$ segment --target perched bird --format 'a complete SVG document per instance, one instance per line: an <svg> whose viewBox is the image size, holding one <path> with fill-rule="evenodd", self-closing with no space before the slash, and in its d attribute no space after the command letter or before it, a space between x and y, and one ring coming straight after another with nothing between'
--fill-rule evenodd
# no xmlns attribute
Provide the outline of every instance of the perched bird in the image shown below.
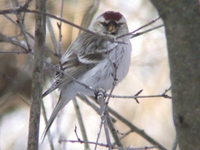
<svg viewBox="0 0 200 150"><path fill-rule="evenodd" d="M73 80L73 78L80 82L95 89L101 88L107 91L113 87L114 83L118 83L124 79L128 72L131 58L131 53L132 49L130 41L129 42L130 37L126 36L122 36L121 38L116 38L129 33L129 32L126 20L122 14L118 12L110 11L106 11L94 20L87 29L99 35L92 34L85 31L81 33L65 52L60 61L61 63L60 69L66 73L56 72L56 79L52 86L43 94L43 97L59 87L60 91L60 96L58 101L49 119L46 127L44 131L44 138L50 127L58 113L71 99L75 97L78 92L85 94L89 96L94 95L94 91L91 90ZM109 40L105 37L108 37L115 40L113 41ZM71 76L74 78L69 77Z"/></svg>

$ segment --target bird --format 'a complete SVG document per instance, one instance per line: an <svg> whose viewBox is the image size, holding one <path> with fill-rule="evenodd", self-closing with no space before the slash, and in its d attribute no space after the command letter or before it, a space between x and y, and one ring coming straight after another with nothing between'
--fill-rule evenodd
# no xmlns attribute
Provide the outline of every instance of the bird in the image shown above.
<svg viewBox="0 0 200 150"><path fill-rule="evenodd" d="M94 95L94 91L87 88L87 86L93 89L97 89L101 88L107 91L113 87L115 82L116 85L124 79L128 72L130 64L132 48L129 36L123 36L129 33L127 22L124 16L120 12L110 11L106 11L100 15L91 23L87 29L92 32L83 31L68 48L61 58L60 61L60 72L58 71L55 75L55 81L52 85L42 96L44 97L53 91L58 88L60 91L60 95L57 103L51 115L45 128L43 134L44 139L55 118L59 112L69 101L75 97L77 93L86 94L84 95L90 96Z"/></svg>

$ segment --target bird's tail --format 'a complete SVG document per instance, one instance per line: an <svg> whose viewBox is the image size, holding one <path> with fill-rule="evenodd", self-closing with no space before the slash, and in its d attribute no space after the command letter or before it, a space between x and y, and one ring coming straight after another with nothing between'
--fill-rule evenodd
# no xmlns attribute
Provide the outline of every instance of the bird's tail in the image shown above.
<svg viewBox="0 0 200 150"><path fill-rule="evenodd" d="M42 142L44 141L45 137L47 134L55 118L61 109L76 95L77 91L73 90L71 92L70 86L69 89L65 89L63 90L65 91L61 90L60 96L55 108L54 109L50 117L46 126L42 135Z"/></svg>
<svg viewBox="0 0 200 150"><path fill-rule="evenodd" d="M59 112L65 105L64 106L64 102L65 101L61 100L61 95L60 93L60 97L57 104L52 113L50 117L44 130L42 136L42 142L43 142L52 124L56 116L57 116Z"/></svg>

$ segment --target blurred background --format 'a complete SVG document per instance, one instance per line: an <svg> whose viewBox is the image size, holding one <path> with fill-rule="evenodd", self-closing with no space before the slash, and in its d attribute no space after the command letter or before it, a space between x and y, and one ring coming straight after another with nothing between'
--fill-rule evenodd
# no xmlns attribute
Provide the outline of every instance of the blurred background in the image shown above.
<svg viewBox="0 0 200 150"><path fill-rule="evenodd" d="M22 13L17 15L12 14L6 15L0 15L0 96L0 150L25 150L27 145L30 97L31 93L32 69L32 65L33 57L31 53L27 54L15 53L19 51L23 53L23 49L12 44L13 41L18 42L22 45L26 43L22 32L16 24L16 20L24 19L23 25L27 32L34 36L34 14ZM129 72L124 81L115 88L114 94L119 95L135 95L139 90L143 89L142 95L155 95L163 93L170 85L169 70L164 29L163 27L132 39L132 60ZM175 131L172 117L171 100L164 98L146 98L144 99L139 99L139 104L133 99L111 99L109 105L113 109L139 128L143 130L150 136L168 149L172 148L175 138ZM92 0L64 0L63 9L63 18L83 27L87 27L91 19L96 17L105 11L110 10L118 11L126 17L130 32L148 23L159 16L149 0L134 1L130 0L125 1L119 0L112 1L106 0L96 1ZM77 125L77 132L82 139L73 103L71 101L61 112L55 121L51 129L55 149L69 149L73 150L80 149L84 149L83 144L70 142L59 144L58 139L77 140L74 129ZM62 43L58 45L53 44L52 35L52 30L58 43L59 39L59 30L57 24L59 20L49 19L50 22L47 27L46 45L51 52L45 52L45 59L54 64L58 63L59 59L54 53L56 48L60 46L63 54L69 45L79 35L79 30L66 24L62 23ZM96 141L97 134L99 130L100 121L100 117L97 113L81 100L77 100L80 106L80 110L83 118L89 141ZM149 142L136 133L132 132L122 140L124 146L140 147L151 146ZM59 95L59 91L56 91L44 98L44 105L46 109L47 116L49 117L55 105ZM47 12L56 16L60 16L62 1L54 0L47 0ZM44 91L53 83L54 71L49 66L45 65L44 76ZM0 0L0 10L13 8L24 3L24 0ZM115 126L118 131L122 133L128 132L129 128L120 121L116 121ZM40 145L40 149L50 149L47 137L44 142ZM40 137L45 127L44 119L41 113ZM146 28L152 28L163 23L160 20ZM33 49L34 39L28 36L28 42ZM105 138L102 133L99 143L106 143ZM34 9L34 0L29 5L29 9ZM97 149L104 149L102 146ZM50 25L54 29L50 30ZM91 145L91 149L95 146Z"/></svg>

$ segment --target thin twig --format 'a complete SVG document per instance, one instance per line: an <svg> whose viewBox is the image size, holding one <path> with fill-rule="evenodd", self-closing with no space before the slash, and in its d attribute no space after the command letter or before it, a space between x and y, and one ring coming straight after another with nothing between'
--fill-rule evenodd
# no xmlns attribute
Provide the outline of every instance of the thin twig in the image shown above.
<svg viewBox="0 0 200 150"><path fill-rule="evenodd" d="M17 21L15 21L7 15L5 14L3 14L3 16L13 23L15 25L20 28L19 24L17 23L15 22ZM34 36L29 33L25 30L25 33L30 37L33 39L34 39Z"/></svg>
<svg viewBox="0 0 200 150"><path fill-rule="evenodd" d="M149 32L159 28L164 27L163 23L162 25L159 25L150 29L146 30L142 32L138 32L132 35L130 38L134 38L141 35Z"/></svg>
<svg viewBox="0 0 200 150"><path fill-rule="evenodd" d="M101 98L100 95L97 95L97 99L99 103L100 107L100 116L104 115L103 112L104 110L102 104L103 106L102 102L104 101L101 101L102 96ZM97 134L96 141L96 143L99 143L98 142L100 137L101 132L103 125L103 118L101 118L101 120L99 130ZM94 150L98 149L97 148L97 145L99 144L96 144L95 146ZM97 94L101 94L100 91L100 89ZM108 145L108 142L107 143Z"/></svg>
<svg viewBox="0 0 200 150"><path fill-rule="evenodd" d="M102 128L102 125L104 125L104 128L106 139L108 146L109 150L111 150L112 147L109 133L108 126L107 116L108 114L108 108L107 104L104 100L105 91L103 89L99 89L97 95L97 100L99 103L101 114L101 120L100 127L97 138L96 143L98 143L98 142ZM95 149L96 150L97 146L96 144Z"/></svg>
<svg viewBox="0 0 200 150"><path fill-rule="evenodd" d="M97 146L101 146L109 148L109 146L110 145L101 143L86 141L84 141L79 138L77 131L77 127L76 125L74 131L77 138L77 140L65 140L61 139L60 138L59 143L66 142L79 143L83 144L81 143L94 144L95 146L99 145ZM115 147L111 146L112 149L123 149L119 147Z"/></svg>
<svg viewBox="0 0 200 150"><path fill-rule="evenodd" d="M165 148L160 144L149 136L142 130L133 125L132 123L127 120L115 111L109 107L108 106L109 113L110 113L118 119L125 124L130 127L130 130L126 133L124 133L124 136L119 139L121 139L125 137L127 135L132 132L136 132L137 133L148 141L152 144L155 145L162 150L166 150L166 148ZM80 98L82 100L88 104L90 106L99 114L100 114L99 108L88 100L87 97L83 96L85 95L79 94L78 95ZM115 130L114 132L116 132ZM115 144L114 142L113 144Z"/></svg>
<svg viewBox="0 0 200 150"><path fill-rule="evenodd" d="M74 97L73 102L75 109L77 117L81 131L82 135L84 141L86 141L86 143L84 143L84 149L90 149L88 142L87 144L88 140L87 135L85 127L82 116L80 111L80 107L79 106L76 97L75 99Z"/></svg>
<svg viewBox="0 0 200 150"><path fill-rule="evenodd" d="M87 142L80 140L82 139L76 140L61 140L63 139L59 140L59 143L65 142L78 143L82 143L80 144L85 143L96 145L103 147L109 148L108 147L108 145L106 144L93 142L89 141ZM112 149L116 149L123 150L122 148L118 147L112 147Z"/></svg>
<svg viewBox="0 0 200 150"><path fill-rule="evenodd" d="M31 46L30 48L28 37L26 33L26 30L24 24L25 13L21 13L19 14L15 14L17 19L16 21L19 26L20 29L22 34L23 34L24 38L26 42L26 45L29 51L31 51ZM18 1L12 1L14 6L15 7L19 6Z"/></svg>
<svg viewBox="0 0 200 150"><path fill-rule="evenodd" d="M124 44L124 42L118 41L115 40L118 39L122 37L130 35L151 24L157 21L160 17L156 18L158 19L153 20L149 23L129 33L118 37L115 39L111 38L107 36L103 36L94 32L90 31L90 30L77 25L69 21L65 20L61 18L45 12L41 12L36 10L32 10L25 8L22 5L21 7L17 7L13 9L0 10L0 14L5 14L3 15L12 13L27 12L32 13L43 14L50 17L61 21L62 22L66 23L74 27L89 33L94 35L100 38L103 38L111 42L114 42ZM159 25L161 26L158 26L154 28L147 30L143 32L137 33L130 37L132 38L143 34L153 30L161 27L163 25ZM58 56L57 52L56 54L53 55Z"/></svg>
<svg viewBox="0 0 200 150"><path fill-rule="evenodd" d="M26 30L23 24L23 20L22 22L23 18L22 20L21 17L19 15L15 15L17 16L17 23L18 23L23 35L26 42L26 45L28 49L28 51L31 51L31 49L28 38L26 32Z"/></svg>
<svg viewBox="0 0 200 150"><path fill-rule="evenodd" d="M61 58L62 54L62 21L60 21L59 25L57 22L57 24L59 31L59 43L57 49L57 53L60 58ZM63 14L64 2L64 0L62 0L61 5L60 16L62 19Z"/></svg>
<svg viewBox="0 0 200 150"><path fill-rule="evenodd" d="M54 48L56 54L57 52L58 44L56 40L55 34L51 23L50 20L50 18L48 17L46 17L48 30L49 30L49 35L50 35Z"/></svg>
<svg viewBox="0 0 200 150"><path fill-rule="evenodd" d="M15 25L20 28L19 24L18 24L11 18L5 14L4 13L4 17L5 17ZM55 54L51 49L46 46L45 45L45 50L50 53L57 57L58 57L56 52ZM14 51L15 52L10 51L7 53L12 54L27 54L27 51L23 52L20 52L16 51L18 52ZM33 40L35 40L34 36L29 33L25 30L25 33ZM8 41L4 41L6 42L13 43L11 44L15 45L17 44ZM32 52L34 51L29 51L29 54L31 52L32 55L34 53ZM8 52L2 51L0 53L6 53ZM10 37L7 38L14 39L16 38ZM22 42L20 40L19 44ZM0 36L0 40L1 42L1 38ZM17 45L19 46L21 45Z"/></svg>
<svg viewBox="0 0 200 150"><path fill-rule="evenodd" d="M136 32L154 23L158 20L160 19L160 15L159 17L146 24L131 32L120 36L116 38L119 39L117 38L122 38L122 37L131 35Z"/></svg>
<svg viewBox="0 0 200 150"><path fill-rule="evenodd" d="M142 92L141 91L140 89L139 94L138 93L132 96L128 96L114 95L110 95L112 98L116 98L131 99L146 98L157 98L161 97L171 99L172 97L166 94L170 89L171 91L171 87L167 89L163 92L163 93L155 95L150 95L140 96L138 95ZM108 95L110 94L106 94L106 96L110 96Z"/></svg>
<svg viewBox="0 0 200 150"><path fill-rule="evenodd" d="M121 143L120 139L115 131L117 130L115 129L111 118L108 112L106 118L107 116L106 120L107 118L107 123L113 138L114 139L117 146L122 147L123 147L122 143Z"/></svg>
<svg viewBox="0 0 200 150"><path fill-rule="evenodd" d="M42 11L28 9L21 6L22 7L17 7L13 9L10 9L0 10L0 14L10 14L22 12L26 12L31 13L40 14L51 17L52 18L59 20L72 26L79 29L94 35L99 38L102 38L111 42L119 43L123 43L125 42L117 41L116 42L115 38L112 38L108 36L101 35L90 30L77 25L71 22L66 20L54 15L50 14L51 13L41 12Z"/></svg>
<svg viewBox="0 0 200 150"><path fill-rule="evenodd" d="M1 33L0 34L0 42L7 42L20 47L21 48L26 52L24 53L30 53L31 51L27 49L26 44L25 46L23 42L19 42L16 38L12 38L5 35Z"/></svg>
<svg viewBox="0 0 200 150"><path fill-rule="evenodd" d="M131 130L135 132L141 136L145 139L152 144L156 146L161 150L167 150L166 148L152 138L148 135L142 130L133 125L133 124L119 114L115 111L109 107L108 108L109 112L117 118L122 122L128 126Z"/></svg>
<svg viewBox="0 0 200 150"><path fill-rule="evenodd" d="M83 144L81 143L86 143L96 145L103 147L109 148L108 147L108 145L107 144L92 142L90 141L86 142L82 140L78 137L78 140L61 140L63 139L59 140L59 143L65 142L78 143ZM110 148L114 149L123 150L145 150L157 148L156 146L148 146L140 148L125 147L125 148L113 146ZM78 136L77 133L76 136Z"/></svg>

